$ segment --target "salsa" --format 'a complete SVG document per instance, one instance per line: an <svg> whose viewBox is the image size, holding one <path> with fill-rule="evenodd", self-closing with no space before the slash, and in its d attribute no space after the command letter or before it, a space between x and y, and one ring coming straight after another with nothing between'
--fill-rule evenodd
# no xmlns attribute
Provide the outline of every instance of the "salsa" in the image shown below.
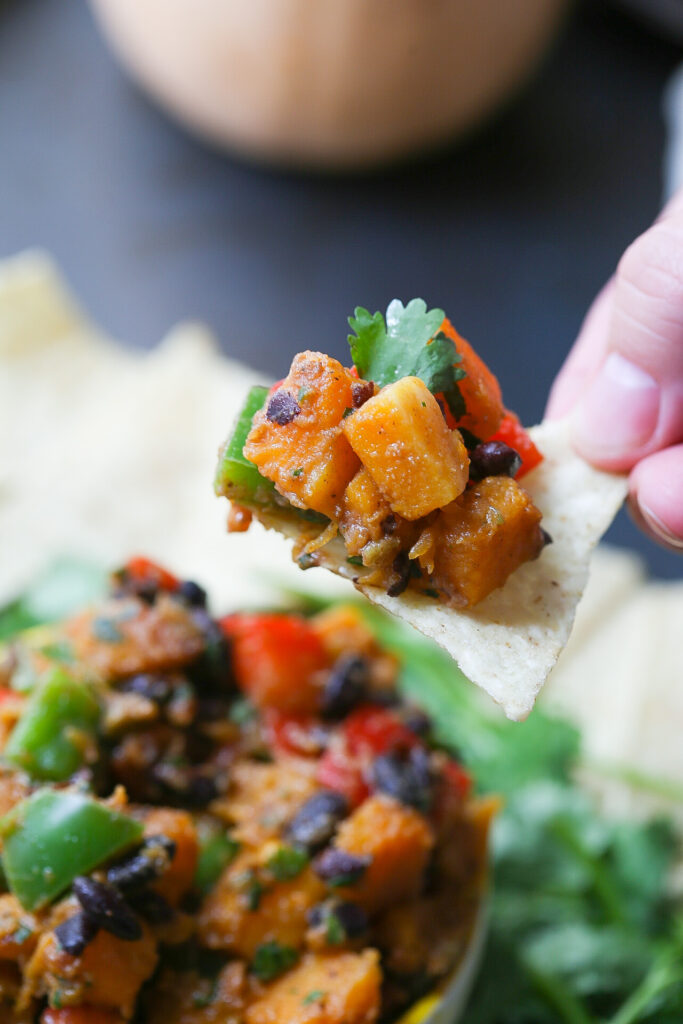
<svg viewBox="0 0 683 1024"><path fill-rule="evenodd" d="M433 741L429 717L403 700L397 687L398 661L380 645L359 609L341 604L309 618L293 614L210 614L203 588L139 557L112 576L108 597L60 624L21 632L0 650L0 846L3 882L0 897L0 1019L11 1024L120 1024L135 1017L151 1024L366 1024L395 1020L420 997L452 975L466 951L485 887L487 831L496 803L473 796L471 779L455 758Z"/></svg>
<svg viewBox="0 0 683 1024"><path fill-rule="evenodd" d="M519 480L543 458L514 414L505 408L497 378L439 310L430 310L417 298L406 306L394 300L385 317L359 309L350 322L356 333L350 337L353 364L350 368L324 353L308 351L296 354L286 377L269 390L253 387L232 435L221 452L215 489L235 503L230 528L245 530L252 512L269 526L283 519L300 535L293 553L303 568L318 564L321 550L341 540L347 567L354 566L356 580L397 597L409 588L456 608L471 608L504 583L520 565L539 556L550 537L541 527L541 513Z"/></svg>

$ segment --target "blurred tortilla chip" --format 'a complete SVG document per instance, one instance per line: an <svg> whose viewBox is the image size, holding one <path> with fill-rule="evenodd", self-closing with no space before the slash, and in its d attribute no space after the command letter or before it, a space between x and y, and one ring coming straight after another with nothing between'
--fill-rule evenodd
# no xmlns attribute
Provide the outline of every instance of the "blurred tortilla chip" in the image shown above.
<svg viewBox="0 0 683 1024"><path fill-rule="evenodd" d="M522 482L543 514L543 526L554 539L537 560L523 564L504 584L471 610L457 610L409 590L395 598L354 578L343 543L338 538L316 552L317 563L350 579L370 600L437 642L454 658L465 675L501 705L507 716L518 721L526 717L569 637L576 612L588 578L591 553L613 519L626 496L626 477L596 470L576 455L570 443L568 422L545 422L530 431L545 460ZM261 521L297 541L303 531L284 516L260 513Z"/></svg>

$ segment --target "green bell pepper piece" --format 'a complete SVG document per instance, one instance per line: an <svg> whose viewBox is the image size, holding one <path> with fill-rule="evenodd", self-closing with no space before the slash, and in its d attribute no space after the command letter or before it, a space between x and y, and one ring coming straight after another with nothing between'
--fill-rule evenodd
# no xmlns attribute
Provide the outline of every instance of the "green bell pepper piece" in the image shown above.
<svg viewBox="0 0 683 1024"><path fill-rule="evenodd" d="M262 504L270 504L273 500L274 487L271 481L263 477L255 466L244 457L243 450L254 416L265 404L268 394L268 388L261 386L253 386L249 391L244 405L238 417L231 435L221 450L215 480L215 490L218 495L223 495L238 502Z"/></svg>
<svg viewBox="0 0 683 1024"><path fill-rule="evenodd" d="M71 790L55 790L43 788L21 802L0 819L0 837L2 841L2 861L9 888L25 909L30 911L43 907L68 889L77 875L86 874L104 862L139 842L145 829L141 823L81 793Z"/></svg>
<svg viewBox="0 0 683 1024"><path fill-rule="evenodd" d="M199 854L194 880L195 887L204 893L211 889L220 876L225 867L229 865L240 850L240 843L226 834L224 828L209 822L200 822L198 826Z"/></svg>
<svg viewBox="0 0 683 1024"><path fill-rule="evenodd" d="M83 765L88 746L92 744L100 717L100 707L91 687L86 683L74 678L60 667L52 671L31 695L5 747L4 754L5 758L37 779L55 781L66 780Z"/></svg>

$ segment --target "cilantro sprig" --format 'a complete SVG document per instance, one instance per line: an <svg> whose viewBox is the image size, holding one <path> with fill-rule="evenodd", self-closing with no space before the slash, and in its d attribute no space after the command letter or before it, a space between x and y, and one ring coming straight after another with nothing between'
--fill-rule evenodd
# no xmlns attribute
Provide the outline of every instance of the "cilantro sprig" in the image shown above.
<svg viewBox="0 0 683 1024"><path fill-rule="evenodd" d="M387 308L386 317L379 311L372 314L364 307L357 307L348 322L354 334L348 335L352 359L361 377L373 381L381 387L407 376L418 376L433 394L443 394L453 416L457 419L465 413L465 404L457 382L466 374L459 365L461 358L453 341L440 330L446 314L440 309L428 310L423 298L414 298L405 307L399 299L394 299Z"/></svg>

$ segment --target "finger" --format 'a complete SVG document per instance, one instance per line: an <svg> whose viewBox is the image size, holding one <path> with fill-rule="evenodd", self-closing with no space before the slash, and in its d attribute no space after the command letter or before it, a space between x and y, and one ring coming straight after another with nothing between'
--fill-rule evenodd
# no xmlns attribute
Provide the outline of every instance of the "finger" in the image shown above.
<svg viewBox="0 0 683 1024"><path fill-rule="evenodd" d="M558 419L567 416L585 392L589 383L596 374L604 358L608 343L614 285L611 279L595 299L584 321L578 336L551 389L545 412L545 418Z"/></svg>
<svg viewBox="0 0 683 1024"><path fill-rule="evenodd" d="M616 275L605 359L574 413L574 444L584 457L608 470L628 470L647 455L683 440L683 207L674 209L636 240L623 256Z"/></svg>
<svg viewBox="0 0 683 1024"><path fill-rule="evenodd" d="M675 550L683 552L683 445L677 445L643 459L632 472L629 484L629 506L634 520L657 542Z"/></svg>

